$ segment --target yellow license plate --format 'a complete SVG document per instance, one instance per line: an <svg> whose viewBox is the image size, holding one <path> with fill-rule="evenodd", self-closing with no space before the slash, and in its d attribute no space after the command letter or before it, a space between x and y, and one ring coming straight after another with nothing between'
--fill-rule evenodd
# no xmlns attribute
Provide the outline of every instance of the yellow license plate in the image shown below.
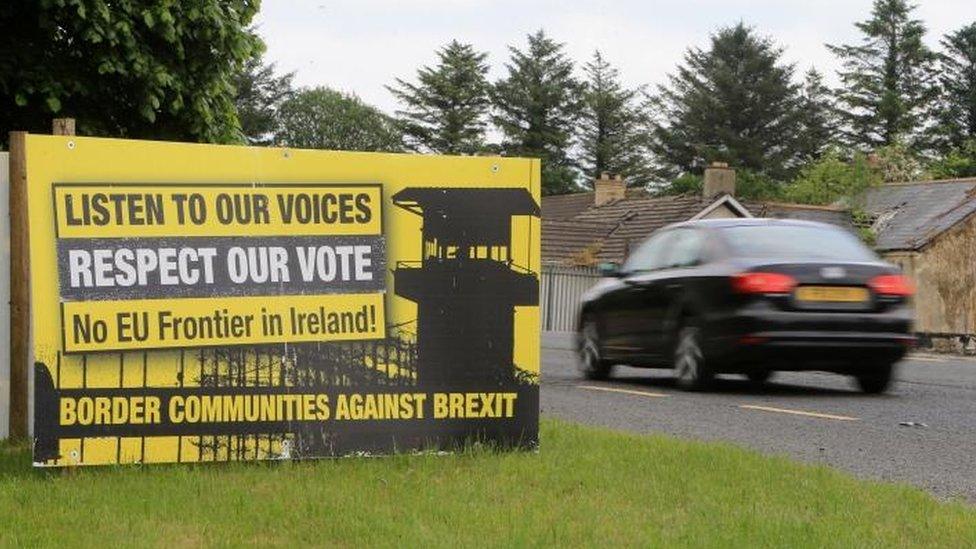
<svg viewBox="0 0 976 549"><path fill-rule="evenodd" d="M868 289L857 287L827 286L802 286L796 289L796 296L797 300L807 302L827 302L858 303L867 301L869 297Z"/></svg>

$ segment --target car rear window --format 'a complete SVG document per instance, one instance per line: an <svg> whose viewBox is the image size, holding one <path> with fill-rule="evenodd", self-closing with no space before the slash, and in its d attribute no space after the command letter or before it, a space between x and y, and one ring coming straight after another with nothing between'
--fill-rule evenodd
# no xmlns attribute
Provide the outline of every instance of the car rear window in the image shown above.
<svg viewBox="0 0 976 549"><path fill-rule="evenodd" d="M841 229L828 227L793 225L744 225L723 228L721 231L736 256L764 258L769 257L780 257L859 261L872 261L877 259L874 253L853 235Z"/></svg>

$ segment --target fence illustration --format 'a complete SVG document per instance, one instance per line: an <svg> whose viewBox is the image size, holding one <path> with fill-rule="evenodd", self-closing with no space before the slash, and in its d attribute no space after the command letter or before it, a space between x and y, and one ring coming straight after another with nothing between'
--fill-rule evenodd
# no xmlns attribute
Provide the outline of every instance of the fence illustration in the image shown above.
<svg viewBox="0 0 976 549"><path fill-rule="evenodd" d="M205 387L210 389L280 387L312 391L352 387L380 390L415 386L417 382L417 348L415 335L406 329L408 325L389 326L386 339L331 343L306 343L249 347L218 347L173 351L174 365L164 385L183 389ZM320 437L321 433L268 432L221 435L176 436L176 461L230 461L287 457L297 445L308 445L300 437ZM143 388L151 389L161 385L159 376L149 371L149 355L152 351L133 353L98 354L98 365L91 364L90 354L67 356L58 353L54 377L57 389L94 387L90 379L92 370L98 368L99 379L104 379L108 360L117 360L117 388L133 388L133 377L137 378ZM127 459L123 460L123 437L114 437L116 461L145 461L147 437L125 437L129 441L138 438L138 447L127 452ZM83 463L90 438L81 437L77 442L74 459ZM187 452L195 453L194 458L186 459Z"/></svg>

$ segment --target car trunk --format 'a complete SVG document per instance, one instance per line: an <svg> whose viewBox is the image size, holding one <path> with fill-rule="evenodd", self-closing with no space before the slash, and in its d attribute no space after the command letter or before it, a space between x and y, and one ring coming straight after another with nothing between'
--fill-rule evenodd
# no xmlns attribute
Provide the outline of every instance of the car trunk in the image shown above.
<svg viewBox="0 0 976 549"><path fill-rule="evenodd" d="M768 299L784 310L811 311L859 312L883 310L888 306L902 300L874 294L869 283L874 277L895 273L891 267L882 263L854 263L811 261L793 261L789 262L757 262L744 267L743 271L785 274L795 280L796 285L790 293L766 294L763 299Z"/></svg>

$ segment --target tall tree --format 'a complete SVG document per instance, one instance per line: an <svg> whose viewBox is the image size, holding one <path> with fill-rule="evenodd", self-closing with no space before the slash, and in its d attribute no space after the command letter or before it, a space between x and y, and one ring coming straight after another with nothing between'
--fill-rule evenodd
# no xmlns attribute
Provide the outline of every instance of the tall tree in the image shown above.
<svg viewBox="0 0 976 549"><path fill-rule="evenodd" d="M0 1L0 110L0 144L7 139L7 130L49 131L51 116L76 117L78 133L93 135L228 142L239 140L240 131L234 103L234 77L260 46L260 40L248 28L259 7L255 0L184 0L180 2L91 0Z"/></svg>
<svg viewBox="0 0 976 549"><path fill-rule="evenodd" d="M976 21L956 31L946 35L941 42L944 48L943 54L940 58L940 80L942 95L940 102L938 132L940 136L941 152L945 153L953 149L963 149L967 141L976 140Z"/></svg>
<svg viewBox="0 0 976 549"><path fill-rule="evenodd" d="M391 118L374 107L366 104L357 97L323 87L298 90L281 105L278 115L278 126L274 140L278 145L299 148L362 151L387 151L394 152L402 150L402 137Z"/></svg>
<svg viewBox="0 0 976 549"><path fill-rule="evenodd" d="M621 84L618 70L605 60L598 50L585 66L586 80L586 89L580 125L580 163L585 175L592 180L604 172L623 175L630 186L646 186L652 178L647 159L646 118L639 102L639 90L626 88Z"/></svg>
<svg viewBox="0 0 976 549"><path fill-rule="evenodd" d="M495 110L492 119L503 135L502 150L506 155L542 158L542 191L547 194L569 193L576 188L576 169L570 155L574 131L582 109L583 86L573 75L573 63L564 52L563 45L555 41L541 30L528 36L528 47L524 51L510 46L511 60L506 64L507 76L495 84L491 93Z"/></svg>
<svg viewBox="0 0 976 549"><path fill-rule="evenodd" d="M801 112L798 86L792 82L794 67L781 61L782 51L767 38L757 36L753 29L740 23L734 26L723 28L712 35L709 49L690 48L685 55L684 62L670 78L669 84L660 86L652 102L656 110L652 146L662 164L663 175L672 176L685 172L699 173L711 161L724 161L736 167L779 178L789 173L798 163L800 155L798 139Z"/></svg>
<svg viewBox="0 0 976 549"><path fill-rule="evenodd" d="M412 149L445 154L475 154L483 149L490 101L488 91L490 86L486 77L489 67L486 62L487 53L478 52L469 44L463 44L454 40L437 52L439 63L434 67L423 67L417 71L417 85L397 78L396 85L386 87L406 108L397 111L398 120Z"/></svg>
<svg viewBox="0 0 976 549"><path fill-rule="evenodd" d="M235 85L237 92L235 100L243 142L254 145L268 145L273 143L277 111L285 100L293 93L292 86L293 72L280 75L276 73L275 64L264 64L261 55L254 55L246 64L244 68L237 76Z"/></svg>
<svg viewBox="0 0 976 549"><path fill-rule="evenodd" d="M800 131L798 135L798 151L804 163L818 160L836 141L838 137L839 123L837 115L837 109L831 91L823 82L823 76L816 69L812 68L806 73L800 97Z"/></svg>
<svg viewBox="0 0 976 549"><path fill-rule="evenodd" d="M838 93L848 139L852 144L869 149L894 144L901 141L916 149L924 147L923 135L934 100L939 92L934 85L934 62L937 56L922 42L926 29L921 21L910 17L915 7L904 0L875 0L870 18L855 25L864 35L860 45L828 45L829 49L842 60L843 69L839 71L842 87Z"/></svg>

